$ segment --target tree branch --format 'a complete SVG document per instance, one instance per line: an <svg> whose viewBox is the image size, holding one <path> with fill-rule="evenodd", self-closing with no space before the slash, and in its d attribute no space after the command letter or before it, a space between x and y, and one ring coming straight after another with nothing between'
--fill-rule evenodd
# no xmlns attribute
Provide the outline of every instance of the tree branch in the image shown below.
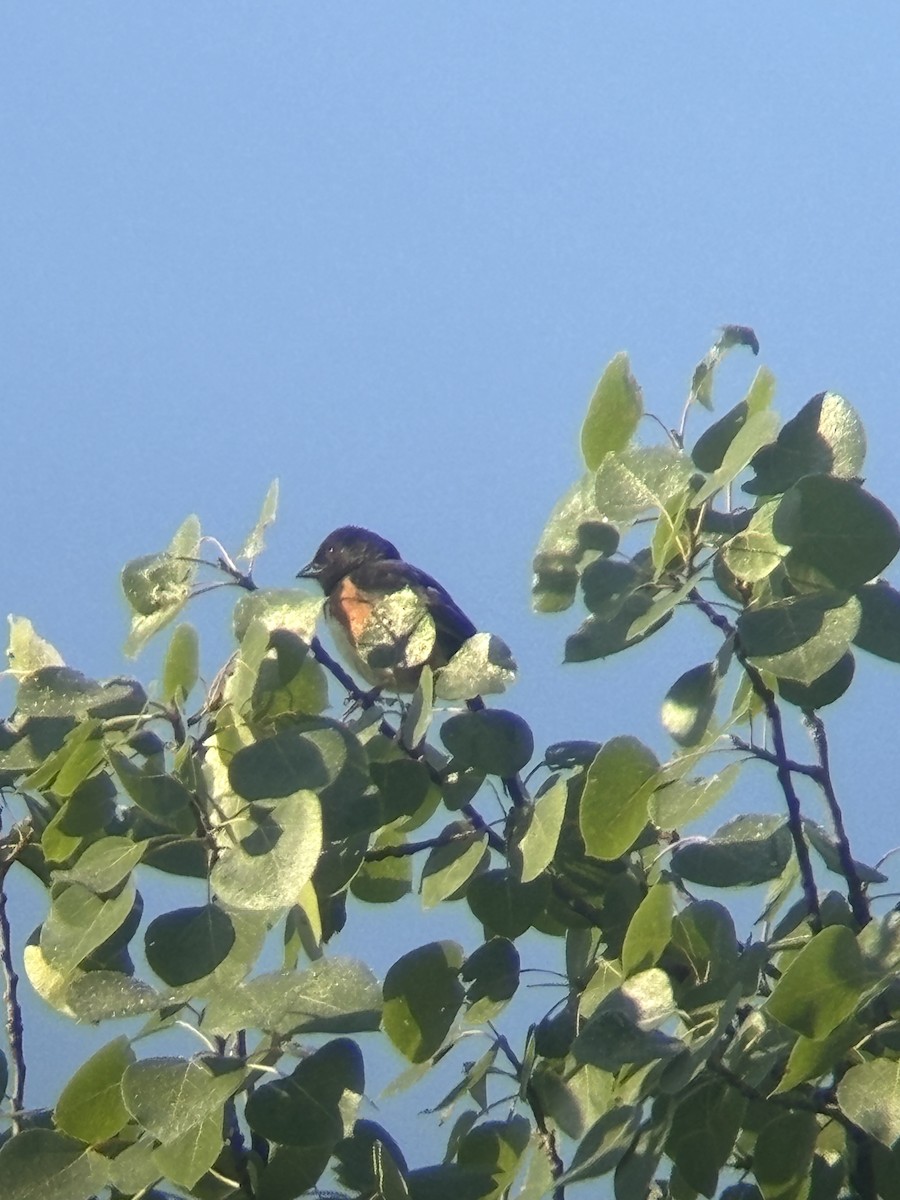
<svg viewBox="0 0 900 1200"><path fill-rule="evenodd" d="M548 1159L552 1178L557 1181L564 1173L564 1164L558 1150L555 1132L548 1127L542 1105L536 1092L529 1080L523 1080L523 1069L522 1064L512 1049L506 1037L498 1032L491 1026L498 1048L501 1049L515 1071L522 1095L531 1110L537 1130L541 1147ZM564 1200L565 1188L558 1183L552 1191L552 1200Z"/></svg>
<svg viewBox="0 0 900 1200"><path fill-rule="evenodd" d="M760 672L748 659L741 646L735 626L720 613L694 588L687 597L724 635L734 638L735 655L746 674L755 693L762 702L772 736L776 774L786 802L788 825L799 867L802 887L810 915L810 923L814 933L821 929L821 918L816 885L808 848L803 834L801 805L793 783L791 767L793 761L787 754L782 718L775 695L765 682Z"/></svg>
<svg viewBox="0 0 900 1200"><path fill-rule="evenodd" d="M6 878L12 865L31 839L33 832L30 826L17 826L2 847L3 856L0 860L0 965L5 981L4 997L5 1023L10 1054L10 1086L9 1091L12 1107L12 1125L14 1134L20 1131L19 1116L24 1109L24 1095L26 1072L26 1065L24 1053L24 1028L21 1008L17 993L19 979L12 960L11 931L7 910Z"/></svg>
<svg viewBox="0 0 900 1200"><path fill-rule="evenodd" d="M820 716L811 711L804 714L804 721L810 731L819 761L819 769L815 778L824 795L833 823L842 871L847 883L848 897L854 916L861 928L871 920L870 908L852 854L840 806L835 793L831 776L829 750L825 726Z"/></svg>

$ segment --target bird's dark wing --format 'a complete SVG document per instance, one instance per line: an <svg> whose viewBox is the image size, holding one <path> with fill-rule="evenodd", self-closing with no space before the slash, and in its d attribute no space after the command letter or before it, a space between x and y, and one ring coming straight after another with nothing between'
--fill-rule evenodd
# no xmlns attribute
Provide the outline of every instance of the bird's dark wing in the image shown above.
<svg viewBox="0 0 900 1200"><path fill-rule="evenodd" d="M388 594L406 587L412 588L423 600L435 624L437 642L443 658L448 659L478 630L439 582L422 570L403 561L380 561L363 565L352 573L353 581L360 589L380 594Z"/></svg>

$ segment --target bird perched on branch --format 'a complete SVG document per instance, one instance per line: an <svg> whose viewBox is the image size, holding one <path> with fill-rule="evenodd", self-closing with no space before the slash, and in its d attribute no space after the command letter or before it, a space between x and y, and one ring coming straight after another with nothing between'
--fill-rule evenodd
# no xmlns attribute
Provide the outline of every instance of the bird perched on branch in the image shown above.
<svg viewBox="0 0 900 1200"><path fill-rule="evenodd" d="M315 579L326 595L325 611L340 648L349 663L368 683L397 692L414 692L425 664L436 670L446 665L463 644L477 632L476 627L436 579L403 560L395 545L379 535L362 527L347 526L334 530L320 545L313 559L298 574L298 578Z"/></svg>

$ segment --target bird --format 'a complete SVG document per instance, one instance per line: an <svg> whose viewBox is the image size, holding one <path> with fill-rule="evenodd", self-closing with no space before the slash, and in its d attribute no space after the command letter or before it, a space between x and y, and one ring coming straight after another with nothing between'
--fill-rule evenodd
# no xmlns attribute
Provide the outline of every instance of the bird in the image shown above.
<svg viewBox="0 0 900 1200"><path fill-rule="evenodd" d="M407 694L416 690L424 665L436 670L444 666L478 630L441 584L420 568L404 561L396 546L381 535L362 527L350 525L335 529L321 542L312 560L297 573L297 577L317 581L325 594L325 612L339 648L349 665L374 687Z"/></svg>

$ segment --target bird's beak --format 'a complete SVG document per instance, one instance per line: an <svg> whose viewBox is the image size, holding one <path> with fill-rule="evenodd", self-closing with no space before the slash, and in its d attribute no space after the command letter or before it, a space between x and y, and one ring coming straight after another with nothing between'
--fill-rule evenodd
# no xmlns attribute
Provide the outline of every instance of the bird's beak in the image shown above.
<svg viewBox="0 0 900 1200"><path fill-rule="evenodd" d="M319 569L314 560L308 563L297 573L296 578L311 579L317 579L319 574Z"/></svg>

